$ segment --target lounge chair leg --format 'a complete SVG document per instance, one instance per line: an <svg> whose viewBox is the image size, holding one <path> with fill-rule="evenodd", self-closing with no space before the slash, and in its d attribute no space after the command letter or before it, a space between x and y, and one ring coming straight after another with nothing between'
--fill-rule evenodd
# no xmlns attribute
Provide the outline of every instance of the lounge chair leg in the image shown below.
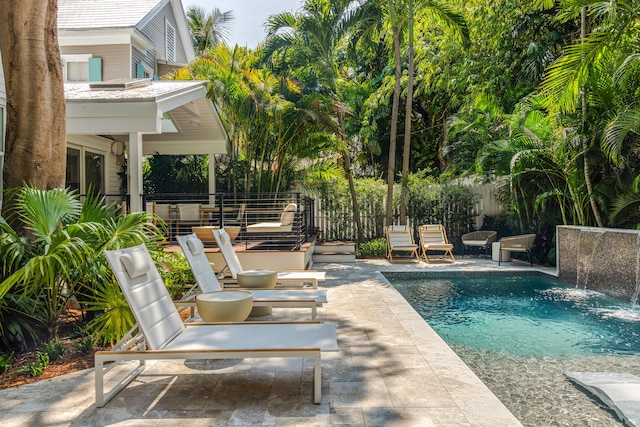
<svg viewBox="0 0 640 427"><path fill-rule="evenodd" d="M321 358L319 354L314 357L314 404L321 404Z"/></svg>
<svg viewBox="0 0 640 427"><path fill-rule="evenodd" d="M502 257L502 251L503 250L499 249L499 266L501 265Z"/></svg>

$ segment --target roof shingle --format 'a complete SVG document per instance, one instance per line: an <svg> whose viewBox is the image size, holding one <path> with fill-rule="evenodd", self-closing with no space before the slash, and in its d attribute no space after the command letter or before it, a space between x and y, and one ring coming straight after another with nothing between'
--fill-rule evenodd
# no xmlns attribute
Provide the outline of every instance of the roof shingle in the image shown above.
<svg viewBox="0 0 640 427"><path fill-rule="evenodd" d="M163 0L59 0L58 5L58 29L86 29L128 27L134 27Z"/></svg>

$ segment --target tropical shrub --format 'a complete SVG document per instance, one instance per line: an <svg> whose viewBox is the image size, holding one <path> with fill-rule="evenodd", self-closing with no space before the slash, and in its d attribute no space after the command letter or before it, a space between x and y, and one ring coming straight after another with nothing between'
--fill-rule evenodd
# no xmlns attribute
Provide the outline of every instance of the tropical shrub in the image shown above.
<svg viewBox="0 0 640 427"><path fill-rule="evenodd" d="M13 352L10 353L5 355L0 353L0 374L3 374L10 371L12 366L12 361L14 354Z"/></svg>
<svg viewBox="0 0 640 427"><path fill-rule="evenodd" d="M40 376L49 365L49 355L45 352L38 352L36 357L36 361L28 363L22 368L18 372L27 374L33 377Z"/></svg>
<svg viewBox="0 0 640 427"><path fill-rule="evenodd" d="M357 258L372 258L385 257L387 250L387 244L385 238L376 238L363 243L358 245L356 253Z"/></svg>
<svg viewBox="0 0 640 427"><path fill-rule="evenodd" d="M92 336L87 336L82 338L74 344L74 348L81 354L88 354L92 351L95 346L97 342L96 338Z"/></svg>
<svg viewBox="0 0 640 427"><path fill-rule="evenodd" d="M75 297L85 305L95 303L98 290L113 280L102 253L106 249L126 247L144 242L152 250L158 250L162 238L147 213L118 214L113 205L106 205L102 197L89 195L83 203L75 192L65 189L42 190L28 186L16 189L15 201L6 218L0 218L0 264L2 279L0 283L0 334L3 344L10 346L24 346L28 335L33 339L55 337L61 322L67 315L67 303L70 298Z"/></svg>
<svg viewBox="0 0 640 427"><path fill-rule="evenodd" d="M54 338L44 343L44 349L46 354L47 354L50 361L55 361L63 355L65 351L64 347L58 337Z"/></svg>

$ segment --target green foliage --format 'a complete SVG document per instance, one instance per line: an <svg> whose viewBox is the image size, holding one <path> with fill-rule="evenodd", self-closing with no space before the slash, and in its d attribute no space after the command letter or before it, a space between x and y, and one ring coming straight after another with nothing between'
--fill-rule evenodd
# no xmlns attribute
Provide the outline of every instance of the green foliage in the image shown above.
<svg viewBox="0 0 640 427"><path fill-rule="evenodd" d="M158 253L155 258L156 262L159 266L160 273L172 299L177 300L195 284L195 278L184 256L178 252L172 253Z"/></svg>
<svg viewBox="0 0 640 427"><path fill-rule="evenodd" d="M416 226L424 224L442 224L446 228L449 241L458 247L460 243L460 237L466 232L472 229L473 223L478 214L476 207L478 196L467 187L460 185L434 185L432 179L421 174L410 175L408 184L409 196L408 214L412 224Z"/></svg>
<svg viewBox="0 0 640 427"><path fill-rule="evenodd" d="M2 374L6 373L10 371L12 366L12 361L14 354L13 352L12 352L8 354L4 354L0 353L0 374Z"/></svg>
<svg viewBox="0 0 640 427"><path fill-rule="evenodd" d="M376 238L363 243L359 244L357 249L356 254L358 258L377 258L386 256L387 248L386 238Z"/></svg>
<svg viewBox="0 0 640 427"><path fill-rule="evenodd" d="M36 361L28 363L22 368L18 372L23 373L30 375L32 377L36 377L40 376L49 365L49 355L46 353L38 352L36 357Z"/></svg>
<svg viewBox="0 0 640 427"><path fill-rule="evenodd" d="M65 350L58 336L44 343L44 350L48 357L48 360L53 361L57 360L59 358L64 354Z"/></svg>
<svg viewBox="0 0 640 427"><path fill-rule="evenodd" d="M35 340L42 335L46 338L55 337L60 323L67 315L66 307L69 298L77 296L81 303L95 303L96 293L113 279L102 254L104 250L130 246L144 242L153 250L158 248L162 238L147 213L134 213L127 215L117 215L113 207L106 204L102 197L89 195L82 204L77 195L69 190L42 190L26 186L16 190L15 202L6 219L0 217L0 264L3 280L0 284L0 334L3 343L9 347L26 345L26 335L32 335Z"/></svg>
<svg viewBox="0 0 640 427"><path fill-rule="evenodd" d="M89 354L97 344L97 339L93 336L84 336L81 340L74 343L74 347L79 353L84 354Z"/></svg>
<svg viewBox="0 0 640 427"><path fill-rule="evenodd" d="M171 194L189 193L192 194L208 194L208 160L207 156L188 155L182 156L160 155L155 155L146 157L143 172L143 184L145 194L154 194L158 193Z"/></svg>

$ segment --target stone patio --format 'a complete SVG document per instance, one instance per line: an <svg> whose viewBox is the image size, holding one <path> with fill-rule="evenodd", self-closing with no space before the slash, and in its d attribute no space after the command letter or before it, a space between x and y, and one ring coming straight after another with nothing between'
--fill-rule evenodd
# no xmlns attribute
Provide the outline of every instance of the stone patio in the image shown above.
<svg viewBox="0 0 640 427"><path fill-rule="evenodd" d="M323 354L322 367L322 404L312 404L312 362L299 359L255 359L149 362L145 371L103 408L94 407L94 380L93 369L0 391L0 408L3 426L160 426L182 425L197 426L327 426L331 425L372 426L515 426L522 425L419 316L382 275L380 271L455 270L498 270L497 263L475 258L463 258L454 264L398 263L391 264L385 260L369 260L346 264L314 264L315 269L327 271L327 280L320 285L327 288L329 303L319 310L319 319L336 323L340 352ZM307 318L307 311L274 309L274 318ZM514 262L503 264L500 270L529 269L527 263Z"/></svg>

